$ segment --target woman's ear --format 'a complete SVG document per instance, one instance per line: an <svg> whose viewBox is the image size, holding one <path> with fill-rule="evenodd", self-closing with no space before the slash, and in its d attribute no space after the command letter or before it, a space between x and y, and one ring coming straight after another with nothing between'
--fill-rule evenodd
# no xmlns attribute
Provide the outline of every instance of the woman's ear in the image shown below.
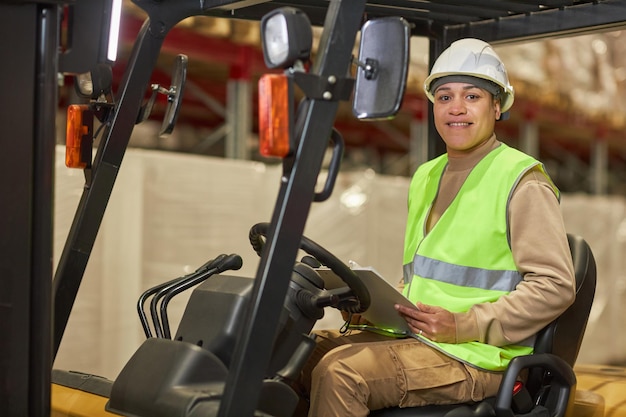
<svg viewBox="0 0 626 417"><path fill-rule="evenodd" d="M500 120L501 115L501 111L500 100L498 99L494 99L494 108L495 112L496 120Z"/></svg>

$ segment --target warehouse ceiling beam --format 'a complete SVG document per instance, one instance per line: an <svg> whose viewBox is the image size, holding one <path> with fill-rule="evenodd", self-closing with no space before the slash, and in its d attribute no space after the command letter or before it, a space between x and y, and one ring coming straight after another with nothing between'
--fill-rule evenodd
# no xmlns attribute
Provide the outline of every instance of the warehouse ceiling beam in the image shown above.
<svg viewBox="0 0 626 417"><path fill-rule="evenodd" d="M602 1L571 5L546 10L514 15L497 19L477 21L467 24L446 26L443 31L442 38L445 44L449 44L455 40L465 37L476 37L493 44L535 40L567 36L581 35L601 31L617 30L626 26L626 3L622 0L606 0Z"/></svg>

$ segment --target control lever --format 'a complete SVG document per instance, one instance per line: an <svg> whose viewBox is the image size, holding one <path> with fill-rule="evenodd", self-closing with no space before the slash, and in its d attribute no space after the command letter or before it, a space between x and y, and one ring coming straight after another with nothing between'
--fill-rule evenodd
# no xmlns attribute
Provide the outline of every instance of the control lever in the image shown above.
<svg viewBox="0 0 626 417"><path fill-rule="evenodd" d="M160 305L161 321L161 325L163 332L163 337L171 340L171 336L167 311L167 306L172 298L182 292L202 282L214 274L223 272L227 270L237 270L241 268L243 262L241 256L234 254L228 255L220 255L208 266L202 270L198 276L194 274L163 289L153 298L153 302L162 296L163 299Z"/></svg>
<svg viewBox="0 0 626 417"><path fill-rule="evenodd" d="M172 285L181 280L185 277L179 277L163 283L162 283L150 288L143 293L138 299L137 308L139 316L140 321L142 325L144 332L147 338L153 337L144 308L145 303L147 298L155 294L165 287ZM153 323L153 325L156 330L156 323Z"/></svg>
<svg viewBox="0 0 626 417"><path fill-rule="evenodd" d="M214 259L209 261L195 271L176 280L170 284L161 287L152 298L150 305L150 311L155 330L156 337L161 338L165 337L162 325L158 313L158 304L159 300L178 284L195 278L196 277L202 277L204 280L213 274L213 264L222 260L227 255L221 254ZM206 275L209 270L211 273Z"/></svg>
<svg viewBox="0 0 626 417"><path fill-rule="evenodd" d="M170 337L169 326L167 322L167 315L166 311L167 305L173 296L205 280L213 274L224 271L228 269L239 269L243 263L240 256L235 254L227 255L223 254L207 262L190 274L170 280L164 283L159 284L145 291L138 299L137 308L140 320L145 334L147 338L153 337L145 311L145 303L150 296L153 296L151 303L151 316L156 337ZM169 291L175 291L165 299L165 306L161 303L162 311L165 311L165 321L168 329L163 328L158 317L157 309L158 301L162 298L168 295Z"/></svg>

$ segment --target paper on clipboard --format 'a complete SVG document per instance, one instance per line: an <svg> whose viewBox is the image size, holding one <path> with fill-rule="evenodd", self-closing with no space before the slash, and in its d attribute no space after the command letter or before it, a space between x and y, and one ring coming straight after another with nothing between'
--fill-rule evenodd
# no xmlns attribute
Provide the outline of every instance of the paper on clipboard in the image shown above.
<svg viewBox="0 0 626 417"><path fill-rule="evenodd" d="M384 278L372 267L363 267L351 262L351 268L361 280L368 290L370 294L370 306L361 316L379 328L391 330L395 333L401 333L409 335L410 331L406 322L394 308L395 303L415 308L413 303L403 296L401 292ZM316 270L324 281L327 289L333 289L347 286L348 285L329 269L321 268Z"/></svg>

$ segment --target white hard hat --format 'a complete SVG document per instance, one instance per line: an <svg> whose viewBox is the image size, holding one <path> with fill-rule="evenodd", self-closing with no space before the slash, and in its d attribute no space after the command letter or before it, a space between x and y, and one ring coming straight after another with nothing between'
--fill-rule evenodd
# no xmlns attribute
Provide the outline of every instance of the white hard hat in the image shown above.
<svg viewBox="0 0 626 417"><path fill-rule="evenodd" d="M433 83L440 78L451 76L468 76L490 81L496 84L502 89L500 98L501 112L505 112L512 106L514 99L514 90L510 84L504 64L500 58L489 44L479 39L465 38L454 42L438 57L433 66L430 74L424 82L424 90L429 99L433 102ZM476 86L484 88L482 84Z"/></svg>

